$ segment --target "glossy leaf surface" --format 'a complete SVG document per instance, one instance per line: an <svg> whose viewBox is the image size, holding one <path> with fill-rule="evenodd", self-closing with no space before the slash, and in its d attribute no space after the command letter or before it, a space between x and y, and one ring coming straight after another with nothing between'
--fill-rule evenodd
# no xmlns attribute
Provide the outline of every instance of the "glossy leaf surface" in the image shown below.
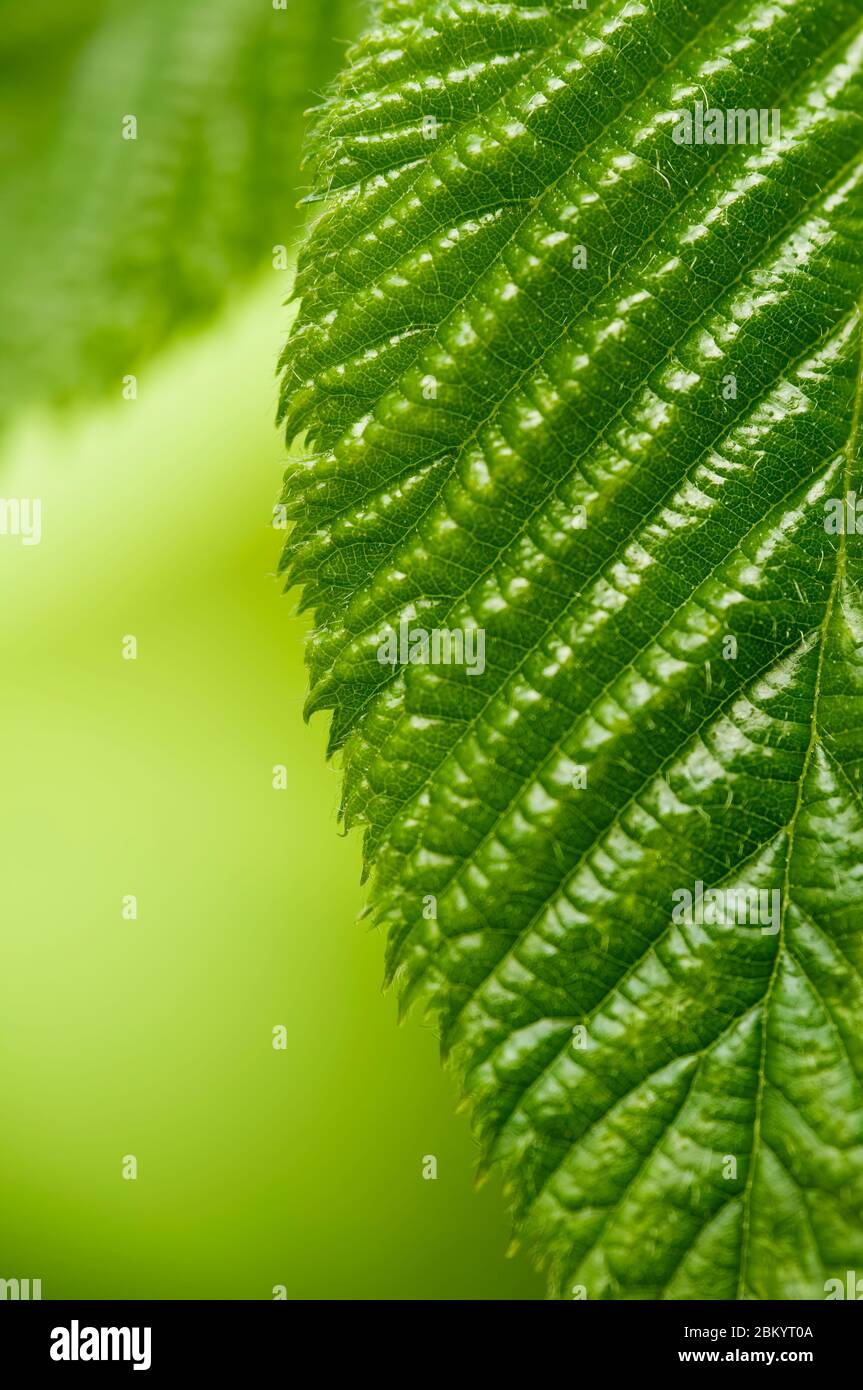
<svg viewBox="0 0 863 1390"><path fill-rule="evenodd" d="M374 915L388 927L388 969L406 1001L429 1000L471 1100L485 1161L504 1165L518 1232L548 1260L555 1294L592 1298L821 1298L863 1259L863 539L852 527L861 474L859 304L863 287L863 24L859 0L675 1L535 4L394 0L355 49L313 135L324 206L301 261L301 316L284 358L282 415L289 437L305 433L310 460L289 472L285 495L295 522L284 571L316 613L309 710L332 709L332 749L343 749L345 822L365 826ZM697 109L765 112L780 128L756 143L679 143L674 131ZM384 661L392 635L421 631L484 635L484 662Z"/></svg>

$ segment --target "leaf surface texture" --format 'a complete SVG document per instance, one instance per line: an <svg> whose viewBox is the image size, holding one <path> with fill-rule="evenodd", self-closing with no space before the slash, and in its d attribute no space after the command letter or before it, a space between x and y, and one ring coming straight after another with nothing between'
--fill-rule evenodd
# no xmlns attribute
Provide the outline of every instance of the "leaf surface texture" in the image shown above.
<svg viewBox="0 0 863 1390"><path fill-rule="evenodd" d="M283 571L315 614L308 711L332 710L331 748L344 750L344 821L364 826L374 917L388 928L388 970L404 1000L429 1003L470 1098L484 1164L502 1164L518 1234L547 1261L555 1295L596 1299L824 1298L826 1281L863 1267L863 607L860 535L829 530L829 504L861 489L860 299L863 283L863 17L859 0L632 0L589 4L379 2L312 135L323 208L300 262L300 319L284 353L281 415L289 438L304 434L308 459L288 470L285 499L295 520ZM674 123L699 100L712 109L780 111L780 137L762 144L677 144ZM380 662L378 648L401 627L485 632L485 667ZM778 893L776 921L680 918L674 895L702 884L732 902Z"/></svg>

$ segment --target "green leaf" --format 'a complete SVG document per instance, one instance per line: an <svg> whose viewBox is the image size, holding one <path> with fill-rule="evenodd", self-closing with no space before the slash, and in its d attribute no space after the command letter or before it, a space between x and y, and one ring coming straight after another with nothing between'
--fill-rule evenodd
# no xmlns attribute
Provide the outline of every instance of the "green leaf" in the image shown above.
<svg viewBox="0 0 863 1390"><path fill-rule="evenodd" d="M72 0L31 7L0 0L0 111L4 117L0 153L0 188L5 209L0 244L3 274L0 290L0 413L8 413L30 397L66 400L108 389L120 396L123 380L182 327L205 319L250 272L272 260L275 246L289 246L297 227L297 204L304 191L296 175L305 108L321 94L341 55L332 37L353 33L357 5L351 0L294 0L276 10L270 0Z"/></svg>
<svg viewBox="0 0 863 1390"><path fill-rule="evenodd" d="M405 1002L429 1001L471 1101L484 1162L502 1164L519 1234L548 1262L554 1294L595 1299L824 1298L863 1258L863 537L833 521L861 486L860 298L863 287L863 18L858 0L640 0L573 5L391 0L351 56L313 135L326 206L302 255L300 320L284 355L282 414L289 437L305 432L311 458L288 472L285 500L296 519L284 571L316 613L308 710L333 709L331 748L344 750L344 820L365 826L374 918L389 928L388 969ZM677 143L681 112L778 109L780 138L754 144ZM485 633L485 664L381 663L399 627Z"/></svg>

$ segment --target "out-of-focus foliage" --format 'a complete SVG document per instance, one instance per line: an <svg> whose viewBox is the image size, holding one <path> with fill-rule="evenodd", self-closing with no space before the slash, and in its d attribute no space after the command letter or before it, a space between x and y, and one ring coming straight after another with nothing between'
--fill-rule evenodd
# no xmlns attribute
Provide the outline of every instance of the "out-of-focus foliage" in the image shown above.
<svg viewBox="0 0 863 1390"><path fill-rule="evenodd" d="M4 209L0 239L0 417L29 398L73 399L116 386L181 325L209 315L241 277L292 239L304 190L298 172L304 110L316 103L342 56L338 40L350 37L360 20L360 0L286 0L287 9L274 9L271 0L148 0L144 5L105 0L51 0L36 7L0 0L0 194ZM134 116L138 138L124 138L124 119Z"/></svg>

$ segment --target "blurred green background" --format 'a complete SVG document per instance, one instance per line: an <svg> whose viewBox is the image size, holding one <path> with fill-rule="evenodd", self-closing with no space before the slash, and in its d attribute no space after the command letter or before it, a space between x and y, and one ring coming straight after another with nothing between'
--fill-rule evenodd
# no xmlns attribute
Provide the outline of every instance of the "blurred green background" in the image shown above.
<svg viewBox="0 0 863 1390"><path fill-rule="evenodd" d="M3 780L0 975L0 1278L41 1278L44 1298L270 1298L279 1284L291 1299L509 1299L542 1297L542 1283L522 1254L507 1260L508 1223L496 1184L473 1188L474 1147L429 1027L414 1018L396 1028L394 999L381 993L382 941L359 922L359 840L340 837L336 817L338 771L324 761L325 723L302 724L304 626L274 579L281 535L269 524L284 465L284 447L274 430L276 358L287 328L289 273L249 268L202 329L137 362L138 399L125 400L109 363L92 397L59 416L35 404L8 423L0 457L0 498L41 498L44 536L36 547L0 534ZM423 1158L437 1157L438 1180L423 1180ZM124 1156L137 1157L137 1181L122 1178ZM82 295L52 312L84 315ZM137 660L122 659L125 636L137 638ZM138 919L123 918L123 898L138 899ZM271 785L277 764L287 766L287 789ZM286 1049L271 1046L274 1026L286 1027ZM121 286L115 312L127 334Z"/></svg>

